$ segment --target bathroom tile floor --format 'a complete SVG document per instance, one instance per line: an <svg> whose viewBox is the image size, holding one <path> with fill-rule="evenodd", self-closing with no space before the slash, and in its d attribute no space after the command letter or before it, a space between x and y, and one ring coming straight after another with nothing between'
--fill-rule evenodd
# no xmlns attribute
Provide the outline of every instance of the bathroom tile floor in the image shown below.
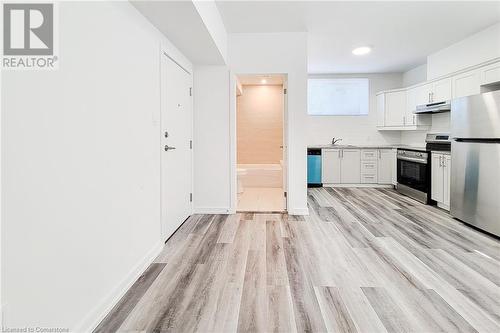
<svg viewBox="0 0 500 333"><path fill-rule="evenodd" d="M282 188L249 187L245 187L244 192L239 195L238 200L237 211L242 212L250 211L253 212L279 212L284 211L284 197Z"/></svg>

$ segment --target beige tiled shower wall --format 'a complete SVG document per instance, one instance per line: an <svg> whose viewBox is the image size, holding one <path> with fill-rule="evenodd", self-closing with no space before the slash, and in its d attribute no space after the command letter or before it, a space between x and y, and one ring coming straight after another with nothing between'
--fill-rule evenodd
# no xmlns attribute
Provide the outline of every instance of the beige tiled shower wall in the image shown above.
<svg viewBox="0 0 500 333"><path fill-rule="evenodd" d="M282 159L283 129L283 85L243 85L243 94L237 98L237 164L279 164Z"/></svg>

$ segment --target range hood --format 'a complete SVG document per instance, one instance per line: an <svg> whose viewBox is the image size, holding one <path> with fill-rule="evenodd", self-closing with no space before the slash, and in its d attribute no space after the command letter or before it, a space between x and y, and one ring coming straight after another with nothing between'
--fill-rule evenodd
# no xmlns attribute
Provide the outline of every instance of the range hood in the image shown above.
<svg viewBox="0 0 500 333"><path fill-rule="evenodd" d="M434 113L449 112L451 109L451 102L449 101L446 101L442 102L434 103L422 105L417 106L415 111L413 112L417 114Z"/></svg>

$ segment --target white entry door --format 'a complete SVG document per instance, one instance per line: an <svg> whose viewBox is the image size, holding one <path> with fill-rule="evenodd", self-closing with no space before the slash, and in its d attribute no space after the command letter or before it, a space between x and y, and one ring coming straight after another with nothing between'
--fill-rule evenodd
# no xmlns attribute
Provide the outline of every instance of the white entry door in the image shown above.
<svg viewBox="0 0 500 333"><path fill-rule="evenodd" d="M161 176L162 236L163 241L169 238L174 232L192 212L191 194L192 188L192 101L191 95L192 79L191 74L167 56L162 54L162 64L161 68L162 86L161 98L162 104L161 118L162 138Z"/></svg>

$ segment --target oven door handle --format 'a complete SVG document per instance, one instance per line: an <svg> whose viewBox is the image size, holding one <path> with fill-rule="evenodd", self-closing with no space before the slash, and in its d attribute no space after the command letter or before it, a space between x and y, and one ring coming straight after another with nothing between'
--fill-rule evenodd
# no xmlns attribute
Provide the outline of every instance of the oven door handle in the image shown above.
<svg viewBox="0 0 500 333"><path fill-rule="evenodd" d="M399 160L403 160L406 161L414 162L422 164L427 164L427 160L426 159L422 159L409 157L401 156L397 156L398 161Z"/></svg>

